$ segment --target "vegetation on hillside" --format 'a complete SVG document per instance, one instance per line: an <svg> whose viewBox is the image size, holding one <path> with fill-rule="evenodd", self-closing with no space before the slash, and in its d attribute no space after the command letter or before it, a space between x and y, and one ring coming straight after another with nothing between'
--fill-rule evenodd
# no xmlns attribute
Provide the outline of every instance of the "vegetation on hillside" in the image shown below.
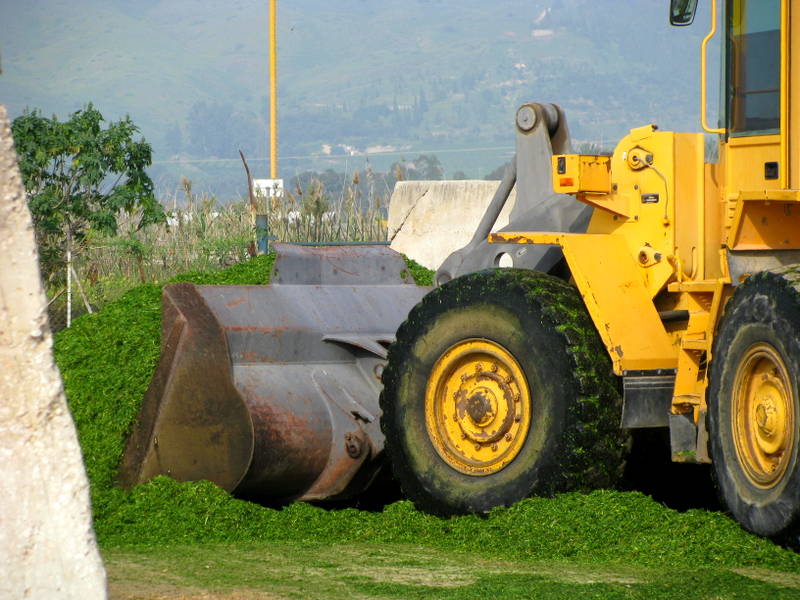
<svg viewBox="0 0 800 600"><path fill-rule="evenodd" d="M374 204L377 200L384 209L388 211L388 202L397 181L422 180L445 180L444 168L436 155L421 154L407 160L403 158L392 163L385 172L373 170L368 159L363 170L355 169L347 172L327 169L321 172L311 170L302 172L290 177L287 190L306 189L313 185L320 185L331 199L343 198L347 193L358 196L363 205Z"/></svg>
<svg viewBox="0 0 800 600"><path fill-rule="evenodd" d="M513 149L514 112L521 101L557 102L565 109L573 135L580 140L616 141L632 127L656 121L663 129L697 130L698 46L707 29L707 12L701 11L693 27L669 28L666 3L607 0L530 1L524 0L485 1L376 3L367 11L362 0L299 0L279 4L279 92L280 174L286 179L306 170L352 172L368 155L375 171L384 171L401 157L436 151L449 177L456 169L477 178L505 160ZM237 153L242 148L258 174L267 172L267 5L257 0L201 4L187 11L182 3L153 0L136 4L85 0L78 11L66 4L9 3L0 30L5 43L0 88L13 116L32 104L63 115L74 109L74 99L91 97L110 115L130 114L156 149L156 164L150 173L159 188L174 190L181 175L191 178L201 190L220 196L245 188ZM168 90L169 101L152 90Z"/></svg>

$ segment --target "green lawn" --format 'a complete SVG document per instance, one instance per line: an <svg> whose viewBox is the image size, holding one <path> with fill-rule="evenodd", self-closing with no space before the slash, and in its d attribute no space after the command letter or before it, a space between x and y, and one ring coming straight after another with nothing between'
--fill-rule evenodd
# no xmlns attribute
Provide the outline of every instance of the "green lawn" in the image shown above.
<svg viewBox="0 0 800 600"><path fill-rule="evenodd" d="M614 599L786 599L800 597L800 575L750 567L735 569L716 567L679 568L669 567L646 567L613 562L522 560L492 558L490 549L478 545L471 551L446 552L413 545L364 543L344 544L270 542L258 544L176 546L139 551L109 549L104 552L112 598L162 598L185 597L216 598L325 599L379 598L384 599L514 599L527 598L577 600L593 598Z"/></svg>

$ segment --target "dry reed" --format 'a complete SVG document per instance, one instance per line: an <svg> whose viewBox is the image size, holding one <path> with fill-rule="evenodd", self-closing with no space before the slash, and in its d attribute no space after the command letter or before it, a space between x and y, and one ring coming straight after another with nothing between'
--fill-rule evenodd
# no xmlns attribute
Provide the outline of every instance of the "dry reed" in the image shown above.
<svg viewBox="0 0 800 600"><path fill-rule="evenodd" d="M259 198L259 212L267 214L268 232L256 232L247 200L243 199L229 204L221 204L211 195L194 193L190 180L182 180L181 190L164 204L171 209L166 223L136 230L136 215L120 215L118 235L111 237L92 232L75 252L74 266L78 279L73 298L73 316L87 311L86 304L96 308L121 296L126 291L137 284L165 282L181 272L210 270L231 265L246 259L254 252L256 236L266 233L271 240L300 243L319 243L347 241L381 241L387 238L387 199L373 192L372 173L367 171L367 186L360 186L360 174L356 173L338 198L330 198L319 181L314 181L304 189L297 186L282 198ZM61 281L50 286L52 326L61 330L66 320L66 295Z"/></svg>

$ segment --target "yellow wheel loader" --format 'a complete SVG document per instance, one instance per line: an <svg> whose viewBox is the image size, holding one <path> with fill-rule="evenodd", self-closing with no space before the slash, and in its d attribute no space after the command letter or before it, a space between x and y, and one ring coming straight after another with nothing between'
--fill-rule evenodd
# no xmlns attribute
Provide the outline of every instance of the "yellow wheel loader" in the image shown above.
<svg viewBox="0 0 800 600"><path fill-rule="evenodd" d="M571 154L564 113L555 105L525 104L516 113L516 156L469 245L450 256L437 271L435 289L410 286L401 260L386 249L280 247L272 285L242 288L180 285L165 288L162 358L124 457L121 479L130 485L163 472L181 479L209 478L235 493L268 500L345 498L367 491L387 460L406 495L421 508L439 514L481 512L533 495L615 484L624 462L631 428L668 428L673 461L712 464L721 499L743 527L762 536L795 540L800 532L800 147L800 115L792 98L800 97L800 24L800 0L728 0L718 13L717 0L710 0L711 28L701 47L701 118L703 130L718 137L719 162L706 164L704 134L665 132L651 124L631 130L609 157ZM724 43L722 117L715 128L706 119L706 52L720 21ZM697 0L671 0L670 23L691 26ZM495 232L494 223L515 184L518 198L507 227Z"/></svg>

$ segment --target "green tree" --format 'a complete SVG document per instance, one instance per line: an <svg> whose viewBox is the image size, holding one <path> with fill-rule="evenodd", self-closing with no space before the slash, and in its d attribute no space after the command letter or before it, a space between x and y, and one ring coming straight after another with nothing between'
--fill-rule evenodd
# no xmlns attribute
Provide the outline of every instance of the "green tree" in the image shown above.
<svg viewBox="0 0 800 600"><path fill-rule="evenodd" d="M404 158L399 162L393 163L390 167L387 179L390 183L391 189L396 181L409 180L442 180L444 176L444 170L438 158L434 155L423 155L421 154L408 163Z"/></svg>
<svg viewBox="0 0 800 600"><path fill-rule="evenodd" d="M412 161L417 174L416 178L423 180L442 180L444 177L444 170L438 158L434 155L420 155Z"/></svg>
<svg viewBox="0 0 800 600"><path fill-rule="evenodd" d="M63 270L63 257L67 251L80 247L90 229L115 236L118 226L118 218L123 211L138 218L137 229L165 220L165 212L154 196L152 181L145 171L152 161L152 147L142 139L135 139L138 129L129 117L106 124L100 112L90 104L61 122L55 116L45 119L38 110L27 111L12 122L12 130L39 245L43 274L47 280Z"/></svg>

